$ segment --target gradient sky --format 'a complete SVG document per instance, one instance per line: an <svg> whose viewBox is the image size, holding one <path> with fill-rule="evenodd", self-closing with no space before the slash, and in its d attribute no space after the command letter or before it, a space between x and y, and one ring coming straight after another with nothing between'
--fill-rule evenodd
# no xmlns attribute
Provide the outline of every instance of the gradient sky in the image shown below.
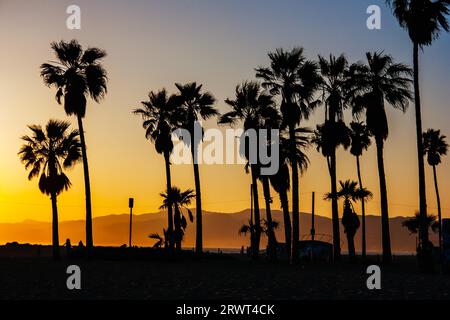
<svg viewBox="0 0 450 320"><path fill-rule="evenodd" d="M130 113L147 95L148 91L164 87L175 93L174 82L197 81L216 96L218 109L222 112L227 110L224 99L233 96L235 86L242 81L254 79L254 67L268 64L267 52L279 47L303 46L310 59L322 55L345 53L351 62L363 59L365 51L384 50L400 62L412 63L412 46L406 33L399 27L382 0L313 0L272 1L250 0L202 0L118 1L114 0L78 1L28 1L0 0L0 149L0 222L14 222L26 219L51 220L50 201L37 189L37 180L29 182L25 171L17 156L23 134L28 133L27 124L45 124L49 118L68 119L54 98L55 90L45 87L39 75L39 64L55 58L49 46L51 41L78 39L83 46L94 46L105 49L109 54L104 63L109 75L108 95L101 104L89 102L85 125L91 176L94 216L126 212L128 196L136 197L136 213L157 212L161 199L159 194L165 187L164 158L156 153L152 144L145 139L140 119ZM387 106L391 133L385 147L385 159L391 216L412 215L418 206L417 165L413 106L404 114ZM450 38L446 33L421 56L423 112L423 128L440 128L445 135L450 136L448 124L450 117L450 65L448 61ZM245 174L242 165L201 165L204 209L210 211L235 212L249 207L249 176ZM309 170L301 179L300 211L309 212L311 192L318 192L317 214L330 216L330 204L320 199L329 189L329 179L325 159L312 148L308 152L311 162ZM84 193L81 163L68 173L73 183L72 189L59 197L60 220L84 219ZM379 194L375 147L363 155L362 170L366 187L373 191L375 197L368 205L369 214L379 214ZM450 217L450 159L444 159L444 163L438 168L444 217ZM356 179L355 158L341 150L338 154L338 179ZM372 32L366 28L366 9L371 3L382 6L382 30ZM173 183L183 188L194 187L191 165L173 166ZM82 12L82 30L68 30L65 25L67 5L78 4ZM427 165L428 204L431 212L437 212L431 171ZM323 121L324 113L322 107L305 126L313 127ZM207 127L216 127L215 121L209 121ZM274 207L279 209L279 200L275 197ZM352 118L347 112L346 122Z"/></svg>

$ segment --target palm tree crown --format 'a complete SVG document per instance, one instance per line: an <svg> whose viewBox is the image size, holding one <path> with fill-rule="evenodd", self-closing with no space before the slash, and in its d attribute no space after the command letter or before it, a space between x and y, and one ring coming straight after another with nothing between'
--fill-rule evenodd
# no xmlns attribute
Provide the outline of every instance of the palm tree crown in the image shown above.
<svg viewBox="0 0 450 320"><path fill-rule="evenodd" d="M40 126L33 125L28 127L32 131L32 135L23 136L22 139L25 143L19 151L19 157L24 164L26 169L30 170L28 177L30 180L40 175L39 188L42 193L49 195L53 193L57 195L71 186L70 180L63 171L63 169L72 167L75 163L81 159L81 148L78 136L79 136L78 130L69 131L70 124L64 121L50 120L44 129Z"/></svg>
<svg viewBox="0 0 450 320"><path fill-rule="evenodd" d="M158 153L171 152L173 148L173 142L171 136L174 129L176 129L177 114L176 110L176 95L169 96L166 90L163 89L157 92L150 91L149 96L149 100L141 102L142 108L135 109L132 113L143 116L143 126L146 131L146 137L155 143L155 148Z"/></svg>
<svg viewBox="0 0 450 320"><path fill-rule="evenodd" d="M340 185L340 189L337 193L337 198L341 198L344 199L344 202L347 203L355 202L372 197L372 193L368 190L364 188L359 188L356 181L347 180L345 181L339 181ZM330 200L334 197L331 193L327 193L324 199Z"/></svg>
<svg viewBox="0 0 450 320"><path fill-rule="evenodd" d="M441 162L441 157L447 154L448 148L449 146L445 140L447 136L441 135L440 130L428 129L423 135L424 152L427 156L427 160L430 166L438 166Z"/></svg>
<svg viewBox="0 0 450 320"><path fill-rule="evenodd" d="M48 63L41 64L41 75L46 85L57 87L56 100L61 105L61 98L64 97L64 104L65 112L69 115L76 115L84 118L86 110L86 96L90 96L94 101L98 102L107 94L107 72L99 62L106 56L106 52L97 48L89 48L84 51L81 46L75 39L69 42L52 42L51 47L55 52L58 62Z"/></svg>
<svg viewBox="0 0 450 320"><path fill-rule="evenodd" d="M411 234L417 234L419 231L421 226L425 226L428 230L430 227L432 231L435 232L437 231L439 227L439 223L436 221L437 217L433 215L428 215L423 219L420 213L416 212L415 216L408 219L401 223L403 227L406 227Z"/></svg>
<svg viewBox="0 0 450 320"><path fill-rule="evenodd" d="M449 10L450 0L387 0L387 3L392 7L394 15L397 19L401 27L407 29L409 35L412 41L422 46L428 46L439 37L439 35L442 30L449 31L449 24L447 20L447 16L450 12Z"/></svg>
<svg viewBox="0 0 450 320"><path fill-rule="evenodd" d="M263 80L262 87L269 89L272 95L280 95L282 100L280 109L284 117L285 123L293 123L297 124L303 119L308 119L311 113L318 105L318 101L314 99L314 95L321 81L318 71L316 63L305 58L303 48L293 48L290 52L283 49L278 49L274 52L270 52L268 55L271 62L270 67L260 67L256 69L256 77Z"/></svg>
<svg viewBox="0 0 450 320"><path fill-rule="evenodd" d="M381 52L370 53L366 53L367 65L359 64L351 66L357 71L353 74L354 80L354 95L351 97L352 101L353 113L357 118L364 110L366 111L367 127L374 136L385 140L389 134L387 118L384 107L384 100L392 106L405 112L412 97L410 89L412 72L411 68L406 65L399 63L395 63L392 57Z"/></svg>
<svg viewBox="0 0 450 320"><path fill-rule="evenodd" d="M194 122L202 119L207 120L219 114L214 107L215 99L211 93L207 92L202 92L202 85L197 85L195 81L184 85L177 83L174 85L179 89L178 101L179 107L178 112L184 113L184 117L179 117L183 120L181 124L186 128L184 129L193 130Z"/></svg>
<svg viewBox="0 0 450 320"><path fill-rule="evenodd" d="M371 135L366 125L361 122L350 122L350 128L349 135L350 133L351 143L350 152L353 156L358 157L362 155L363 151L368 149L371 144L371 138L370 140Z"/></svg>

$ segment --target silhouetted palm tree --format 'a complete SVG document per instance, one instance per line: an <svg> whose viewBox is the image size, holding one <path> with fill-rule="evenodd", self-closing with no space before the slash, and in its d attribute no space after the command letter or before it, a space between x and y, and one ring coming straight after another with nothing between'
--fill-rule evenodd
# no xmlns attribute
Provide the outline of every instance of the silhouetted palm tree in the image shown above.
<svg viewBox="0 0 450 320"><path fill-rule="evenodd" d="M318 102L313 98L320 82L320 78L317 72L317 67L316 63L305 58L302 48L295 48L290 51L279 49L268 54L271 63L269 68L260 67L256 69L256 77L263 79L263 87L270 89L271 95L279 95L281 98L280 110L283 116L283 121L288 130L290 141L291 155L295 155L295 142L296 128L302 120L307 120L314 109L318 106ZM290 162L292 165L292 205L293 223L292 246L292 262L297 263L299 256L299 237L300 233L299 224L299 181L298 166L295 158L291 158Z"/></svg>
<svg viewBox="0 0 450 320"><path fill-rule="evenodd" d="M356 257L354 242L354 237L360 225L359 217L358 217L353 208L352 202L360 201L360 200L372 197L372 193L366 189L362 188L358 188L358 182L348 180L344 182L340 180L340 189L337 194L337 199L341 198L344 199L343 208L343 215L342 222L347 237L350 260L354 260ZM331 193L326 196L326 199L334 199L333 195Z"/></svg>
<svg viewBox="0 0 450 320"><path fill-rule="evenodd" d="M262 92L260 85L256 82L246 82L236 87L234 100L228 99L224 101L232 108L232 111L224 114L219 118L218 123L233 125L239 121L243 121L243 127L245 132L251 129L256 130L267 128L267 122L273 122L274 118L278 118L278 113L274 105L274 102L271 96ZM251 147L253 152L259 155L259 141L257 142L247 140L245 133L241 138L241 146L245 145L245 150L240 151L249 161L248 165L251 169L254 206L254 223L256 226L260 225L261 217L260 219L259 201L257 181L260 176L260 168L259 159L251 159L250 152ZM261 177L263 184L266 203L266 213L268 216L268 220L271 220L270 203L270 190L266 190L269 186L268 177ZM258 256L260 244L260 229L255 227L252 248L252 254L255 259ZM276 241L273 229L269 238L271 249ZM259 138L258 131L255 137Z"/></svg>
<svg viewBox="0 0 450 320"><path fill-rule="evenodd" d="M271 237L271 233L275 230L279 228L279 222L274 220L270 222L263 218L260 222L259 229L257 226L252 220L249 220L248 224L244 224L239 228L238 233L241 235L246 235L249 233L252 235L258 232L262 233L266 235L268 239ZM270 251L273 250L270 246L269 244L268 247L268 255L270 259L272 254Z"/></svg>
<svg viewBox="0 0 450 320"><path fill-rule="evenodd" d="M154 142L156 151L160 154L164 155L166 174L166 189L168 190L172 189L171 184L170 155L173 149L172 132L177 128L176 124L177 120L176 98L174 95L170 96L168 95L166 89L161 90L157 92L150 91L149 95L149 100L141 102L142 108L134 110L134 114L141 115L143 120L143 126L146 131L146 138ZM168 211L168 228L167 230L170 249L173 249L174 243L172 236L174 231L173 224L173 209L170 205L167 207Z"/></svg>
<svg viewBox="0 0 450 320"><path fill-rule="evenodd" d="M407 30L413 45L414 83L414 93L416 124L416 133L419 179L420 213L423 215L424 221L427 214L426 192L422 137L422 123L419 72L419 48L431 45L433 41L437 39L442 31L448 32L450 30L447 16L450 12L449 8L450 0L385 0L391 6L394 15L397 19L401 27ZM424 243L428 243L428 229L424 226L419 234L419 239Z"/></svg>
<svg viewBox="0 0 450 320"><path fill-rule="evenodd" d="M329 147L327 152L323 153L327 155L328 165L331 181L331 194L337 194L336 150L340 142L332 137L335 135L346 134L345 125L343 122L343 111L348 105L348 62L344 55L337 57L330 55L328 60L319 55L319 65L322 78L321 87L322 97L325 107L325 125L323 129L328 132L325 136ZM332 207L333 238L334 256L337 261L340 257L340 243L339 220L337 198L331 199ZM333 145L334 141L338 144Z"/></svg>
<svg viewBox="0 0 450 320"><path fill-rule="evenodd" d="M183 214L183 210L187 211L190 222L193 222L194 218L191 211L188 207L191 203L192 200L195 196L193 190L189 189L185 191L182 191L178 188L174 186L165 193L160 194L163 199L163 203L159 209L166 209L172 205L174 209L174 232L173 236L175 243L176 249L178 252L181 251L181 243L183 239L185 231L187 227L187 220Z"/></svg>
<svg viewBox="0 0 450 320"><path fill-rule="evenodd" d="M195 136L194 134L196 122L202 119L207 120L219 114L214 107L215 99L210 92L202 92L202 85L197 85L195 81L184 85L177 83L175 84L179 91L178 97L180 109L177 111L182 113L181 127L189 131L191 137L191 141L183 141L191 147L195 183L196 203L196 239L195 252L200 255L203 251L202 224L202 215L201 192L200 176L198 164L198 146L200 142L195 140Z"/></svg>
<svg viewBox="0 0 450 320"><path fill-rule="evenodd" d="M26 169L30 171L28 177L29 180L39 176L39 188L42 193L50 196L52 205L52 234L53 256L56 260L59 258L58 212L57 205L57 197L63 190L68 190L71 185L69 178L66 176L63 170L71 167L81 159L81 145L79 139L79 133L77 130L69 131L70 124L66 122L54 120L50 120L47 124L44 131L41 126L33 125L28 127L32 131L32 135L23 136L22 139L25 143L21 148L19 152L19 156Z"/></svg>
<svg viewBox="0 0 450 320"><path fill-rule="evenodd" d="M154 243L153 248L158 248L158 249L162 248L163 244L164 246L168 245L168 238L165 237L168 236L167 232L164 228L163 231L164 237L163 237L157 233L153 233L149 235L148 234L148 238L155 240L158 240Z"/></svg>
<svg viewBox="0 0 450 320"><path fill-rule="evenodd" d="M388 263L392 260L390 239L387 191L383 152L384 146L384 142L388 136L388 123L385 108L385 101L392 106L405 112L411 98L410 86L412 70L408 66L399 63L395 63L391 56L378 52L373 53L366 53L367 61L367 65L360 64L351 66L355 70L353 75L355 87L354 93L352 100L353 113L357 118L364 110L366 117L366 123L370 132L375 138L377 154L380 188L381 206L383 261Z"/></svg>
<svg viewBox="0 0 450 320"><path fill-rule="evenodd" d="M367 150L371 143L371 135L366 125L361 122L351 122L350 125L350 132L351 142L350 153L356 157L357 167L357 172L359 184L360 188L363 188L362 177L361 178L360 158L364 150ZM362 258L365 259L366 257L366 235L365 212L365 200L363 197L361 200L362 226Z"/></svg>
<svg viewBox="0 0 450 320"><path fill-rule="evenodd" d="M442 219L440 198L438 186L436 167L441 163L441 157L447 154L448 148L449 146L445 140L447 136L441 135L440 130L428 129L423 135L423 147L424 152L427 156L427 162L433 169L434 182L436 195L438 212L439 236L439 246L442 251Z"/></svg>
<svg viewBox="0 0 450 320"><path fill-rule="evenodd" d="M86 111L87 97L89 96L98 103L107 94L107 74L100 62L106 55L106 52L97 48L89 48L83 51L82 46L75 40L68 42L52 42L51 46L59 62L45 63L41 65L41 75L46 85L57 87L56 100L60 104L64 98L64 108L67 115L74 115L77 117L83 158L83 164L85 185L86 205L86 244L88 251L93 247L91 198L89 173L85 139L82 119L85 117Z"/></svg>
<svg viewBox="0 0 450 320"><path fill-rule="evenodd" d="M307 169L309 160L304 151L310 144L309 138L310 130L306 128L296 128L296 152L294 156L290 156L291 147L289 138L285 138L286 135L283 130L280 135L279 165L279 169L276 174L269 177L269 179L273 189L279 194L281 206L283 213L285 236L285 243L287 254L289 262L291 257L292 243L292 230L289 209L288 192L290 188L289 166L293 164L289 160L295 157L298 170L301 174Z"/></svg>
<svg viewBox="0 0 450 320"><path fill-rule="evenodd" d="M409 218L406 220L402 222L402 226L406 227L409 231L412 234L416 234L420 232L420 228L424 226L428 229L430 229L434 232L438 231L439 227L439 224L437 220L437 217L433 215L427 215L427 216L423 221L422 217L419 212L416 212L414 217Z"/></svg>

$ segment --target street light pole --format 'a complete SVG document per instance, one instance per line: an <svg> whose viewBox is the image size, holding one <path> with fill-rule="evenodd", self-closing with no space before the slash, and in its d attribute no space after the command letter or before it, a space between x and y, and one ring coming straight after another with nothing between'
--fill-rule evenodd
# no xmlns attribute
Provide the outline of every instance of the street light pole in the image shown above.
<svg viewBox="0 0 450 320"><path fill-rule="evenodd" d="M315 192L312 192L312 214L311 231L311 238L313 242L315 239Z"/></svg>
<svg viewBox="0 0 450 320"><path fill-rule="evenodd" d="M132 212L134 204L134 198L129 198L130 217L129 224L129 246L131 249L132 243Z"/></svg>

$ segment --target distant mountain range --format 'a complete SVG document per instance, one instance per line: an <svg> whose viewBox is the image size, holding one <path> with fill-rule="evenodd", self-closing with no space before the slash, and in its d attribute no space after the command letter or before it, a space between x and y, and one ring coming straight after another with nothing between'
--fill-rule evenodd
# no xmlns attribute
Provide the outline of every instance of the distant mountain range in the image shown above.
<svg viewBox="0 0 450 320"><path fill-rule="evenodd" d="M239 235L238 230L242 224L247 222L249 218L249 210L235 213L204 212L204 248L240 248L249 244L248 236ZM26 220L20 223L0 223L0 244L15 241L21 243L49 244L51 240L51 223ZM119 246L128 242L129 214L120 214L98 217L93 219L94 235L94 241L96 245L107 246ZM133 219L133 245L144 246L151 246L155 241L146 237L151 233L162 233L162 229L166 226L167 220L165 213L152 213L148 214L135 215ZM402 217L390 218L390 225L392 249L394 253L415 253L416 236L410 234L401 224L406 218ZM73 245L85 239L85 224L83 220L76 221L64 221L60 223L60 240L62 245L68 237ZM367 251L372 252L381 252L381 221L379 216L367 216L366 220L367 238ZM316 215L316 239L330 241L332 232L331 219L326 217ZM301 213L300 218L300 229L304 238L308 237L311 226L311 214ZM195 242L195 224L189 224L184 242L184 247L193 247ZM277 238L280 242L284 242L283 220L281 211L273 210L274 219L281 223L277 233ZM355 237L356 249L360 251L361 243L361 228ZM346 238L341 224L342 250L346 250ZM266 240L264 236L261 243L265 246ZM261 216L265 215L264 209Z"/></svg>

